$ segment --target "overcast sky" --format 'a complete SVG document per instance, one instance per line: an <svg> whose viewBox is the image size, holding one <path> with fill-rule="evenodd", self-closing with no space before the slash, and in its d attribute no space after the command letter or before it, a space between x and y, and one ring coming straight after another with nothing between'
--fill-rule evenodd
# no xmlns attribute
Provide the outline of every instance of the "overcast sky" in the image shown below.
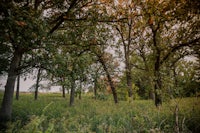
<svg viewBox="0 0 200 133"><path fill-rule="evenodd" d="M36 83L36 79L30 78L26 78L26 79L25 81L23 77L21 78L20 79L20 92L25 92L30 91L28 89L34 84ZM3 76L3 78L1 75L0 80L0 90L4 90L5 89L6 79L7 81L7 76ZM55 86L51 87L51 92L58 92L60 87L58 86ZM16 84L15 86L15 91L16 89ZM43 91L41 90L40 90L41 92Z"/></svg>

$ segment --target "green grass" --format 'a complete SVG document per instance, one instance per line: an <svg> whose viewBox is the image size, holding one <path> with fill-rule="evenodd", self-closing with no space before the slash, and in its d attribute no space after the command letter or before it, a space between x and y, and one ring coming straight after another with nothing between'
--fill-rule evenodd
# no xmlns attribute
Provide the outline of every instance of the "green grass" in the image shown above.
<svg viewBox="0 0 200 133"><path fill-rule="evenodd" d="M167 132L171 133L176 131L174 130L175 120L174 111L177 104L179 107L179 126L181 131L186 133L191 132L197 132L200 128L200 99L194 98L175 99L164 103L162 107L159 109L155 107L153 101L149 100L137 100L130 103L122 100L119 104L114 104L114 102L110 100L105 101L95 100L90 96L84 95L81 100L75 98L75 104L73 107L69 107L69 102L68 95L65 99L61 97L61 94L40 94L37 101L33 100L34 98L33 94L20 94L20 100L18 101L14 100L13 105L13 118L12 123L8 123L9 129L5 132L28 133L43 132L48 133L52 132L59 133L89 133L93 132L102 133L107 132L118 133L150 133L148 132L155 133Z"/></svg>

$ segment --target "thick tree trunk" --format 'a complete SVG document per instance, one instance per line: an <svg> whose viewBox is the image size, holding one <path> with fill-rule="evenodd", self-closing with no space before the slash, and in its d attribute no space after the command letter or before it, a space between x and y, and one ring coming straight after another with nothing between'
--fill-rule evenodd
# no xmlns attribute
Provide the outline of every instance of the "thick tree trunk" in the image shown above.
<svg viewBox="0 0 200 133"><path fill-rule="evenodd" d="M12 110L12 104L14 91L15 81L18 74L17 69L21 60L22 54L23 53L19 51L21 50L16 50L14 53L10 66L10 68L8 72L8 76L7 81L5 86L5 90L3 99L1 108L0 113L0 121L7 121L11 120Z"/></svg>
<svg viewBox="0 0 200 133"><path fill-rule="evenodd" d="M161 95L162 84L160 72L160 52L158 49L156 55L156 60L154 66L154 77L155 79L154 84L155 98L155 103L156 107L160 107L158 106L162 105L162 95L161 97L162 93Z"/></svg>
<svg viewBox="0 0 200 133"><path fill-rule="evenodd" d="M154 86L155 92L155 103L156 107L160 107L158 106L162 105L162 95L161 97L162 93L161 95L162 84L159 70L155 70L155 82Z"/></svg>
<svg viewBox="0 0 200 133"><path fill-rule="evenodd" d="M75 93L75 81L72 77L71 86L70 99L70 104L68 105L73 106L74 105L74 101Z"/></svg>
<svg viewBox="0 0 200 133"><path fill-rule="evenodd" d="M37 100L38 98L38 92L40 79L41 73L41 68L38 69L38 70L36 83L35 94L35 95L34 99Z"/></svg>
<svg viewBox="0 0 200 133"><path fill-rule="evenodd" d="M157 39L157 34L159 27L159 26L155 28L152 24L151 26L152 31L153 35L153 39L154 51L155 56L154 71L154 83L155 99L155 106L158 107L161 105L162 105L162 95L161 93L162 85L160 71L161 63L160 59L161 61L161 51L160 46L159 48L157 44L159 43L158 37Z"/></svg>
<svg viewBox="0 0 200 133"><path fill-rule="evenodd" d="M19 94L20 82L20 74L18 74L17 78L17 82L16 95L16 100L19 100Z"/></svg>

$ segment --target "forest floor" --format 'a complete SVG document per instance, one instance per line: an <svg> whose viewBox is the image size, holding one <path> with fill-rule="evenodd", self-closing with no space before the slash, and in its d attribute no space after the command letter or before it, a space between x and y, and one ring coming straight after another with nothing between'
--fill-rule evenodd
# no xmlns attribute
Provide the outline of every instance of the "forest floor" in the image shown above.
<svg viewBox="0 0 200 133"><path fill-rule="evenodd" d="M8 127L6 131L0 131L0 132L27 133L43 132L48 133L94 133L165 133L181 132L182 133L198 133L200 130L200 98L182 98L170 100L165 101L159 109L155 107L152 100L136 100L129 102L125 101L121 101L117 104L114 104L111 96L106 100L96 100L92 98L92 95L88 95L84 94L81 100L77 98L75 100L74 106L70 107L69 104L69 97L67 94L65 99L59 94L39 94L38 100L34 100L34 94L21 94L19 100L13 100L13 117L12 122L6 124ZM3 94L0 94L0 103L2 99Z"/></svg>

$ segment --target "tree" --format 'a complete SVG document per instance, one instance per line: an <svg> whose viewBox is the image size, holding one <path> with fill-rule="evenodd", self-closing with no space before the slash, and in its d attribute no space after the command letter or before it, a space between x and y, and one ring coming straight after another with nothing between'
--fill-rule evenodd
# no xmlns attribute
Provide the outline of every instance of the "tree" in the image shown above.
<svg viewBox="0 0 200 133"><path fill-rule="evenodd" d="M162 104L162 95L161 91L163 87L161 70L162 71L165 63L170 62L170 59L172 59L174 54L180 50L186 47L192 46L199 45L199 41L200 39L197 32L196 28L198 27L198 23L195 14L191 14L184 10L185 3L178 3L171 1L160 2L162 1L151 1L146 1L142 6L143 12L143 16L141 22L143 22L146 26L143 36L147 36L148 42L142 41L148 44L145 45L150 45L151 50L152 54L153 69L153 74L155 97L155 105L158 106ZM184 15L181 13L185 13Z"/></svg>
<svg viewBox="0 0 200 133"><path fill-rule="evenodd" d="M50 31L49 33L53 33L59 26L63 21L66 16L73 14L71 11L75 9L74 6L78 9L82 9L90 3L90 1L85 2L74 0L70 2L58 1L39 1L41 0L31 1L27 0L26 2L22 1L16 1L6 0L0 3L1 7L0 13L1 11L1 29L2 29L0 41L4 48L8 47L12 54L12 59L11 57L10 62L8 58L4 61L9 62L10 67L8 71L8 77L5 89L4 97L2 103L0 114L1 121L6 121L11 119L12 109L12 103L14 88L14 86L18 71L19 63L23 54L30 52L34 49L40 49L41 45L45 45L43 40L47 39L46 34L48 30L44 29L49 27L45 23L51 21L56 15L60 11L61 16L52 23L53 24L57 23ZM47 16L44 16L45 12L43 11L48 11L48 9L51 9ZM64 13L64 9L68 9L66 13ZM77 12L79 11L81 10L77 10Z"/></svg>
<svg viewBox="0 0 200 133"><path fill-rule="evenodd" d="M131 59L130 59L132 54L135 50L135 42L136 38L135 33L137 30L136 28L135 30L136 22L138 19L139 15L140 17L139 10L137 10L139 4L140 3L136 1L126 2L120 2L119 0L119 3L115 9L120 9L117 13L113 14L117 16L122 16L123 18L127 18L127 19L121 22L118 22L114 24L114 26L118 32L120 38L118 42L120 46L121 47L118 47L123 49L124 59L125 68L126 80L128 89L128 93L129 97L132 97L133 94L132 89L132 73L131 75L132 66Z"/></svg>
<svg viewBox="0 0 200 133"><path fill-rule="evenodd" d="M18 68L23 54L27 52L37 48L40 47L41 41L44 35L43 23L40 18L40 14L33 9L32 9L28 0L27 3L15 3L9 0L8 1L2 2L1 5L1 18L2 16L1 23L2 30L1 35L1 45L6 46L4 47L9 47L9 50L12 51L12 56L9 65L8 76L7 83L6 83L4 95L0 112L0 115L1 121L6 121L11 119L12 109L12 102L14 90L14 86L16 78L18 74Z"/></svg>

